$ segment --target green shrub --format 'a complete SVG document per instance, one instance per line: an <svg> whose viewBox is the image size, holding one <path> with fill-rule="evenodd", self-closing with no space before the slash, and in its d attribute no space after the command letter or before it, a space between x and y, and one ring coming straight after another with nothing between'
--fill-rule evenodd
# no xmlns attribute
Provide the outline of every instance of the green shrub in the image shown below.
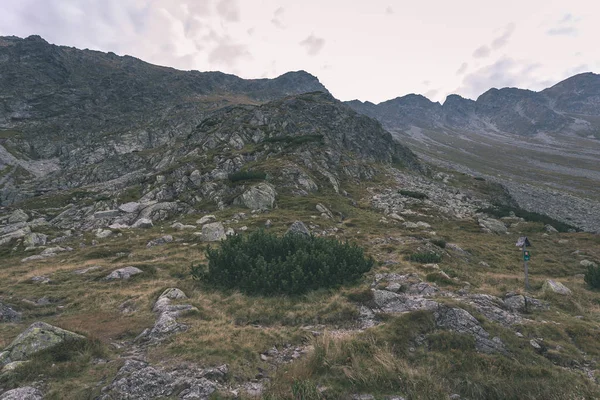
<svg viewBox="0 0 600 400"><path fill-rule="evenodd" d="M362 248L348 243L341 243L334 239L294 234L281 237L260 230L248 235L230 236L222 242L220 248L208 248L206 252L208 261L208 268L201 266L192 266L191 273L194 278L201 279L218 287L238 289L249 294L262 294L266 295L285 294L295 295L320 288L329 288L356 281L362 274L370 270L374 263L373 259L365 257Z"/></svg>
<svg viewBox="0 0 600 400"><path fill-rule="evenodd" d="M447 243L445 240L441 239L433 239L432 238L431 243L443 249L444 248L446 247Z"/></svg>
<svg viewBox="0 0 600 400"><path fill-rule="evenodd" d="M253 180L264 180L267 178L267 174L262 171L239 171L235 173L229 174L228 178L232 183L240 181Z"/></svg>
<svg viewBox="0 0 600 400"><path fill-rule="evenodd" d="M318 400L323 398L315 383L309 380L294 380L292 387L292 394L294 400Z"/></svg>
<svg viewBox="0 0 600 400"><path fill-rule="evenodd" d="M567 232L571 230L578 231L580 230L576 227L571 225L554 219L546 215L534 212L527 211L521 208L502 205L496 205L492 207L478 209L477 211L485 213L497 218L501 218L510 216L511 212L516 216L524 219L530 222L540 222L545 225L550 224L560 232Z"/></svg>
<svg viewBox="0 0 600 400"><path fill-rule="evenodd" d="M404 196L422 200L423 199L428 199L428 196L424 193L414 191L406 190L399 190L399 194L403 195Z"/></svg>
<svg viewBox="0 0 600 400"><path fill-rule="evenodd" d="M433 263L437 263L441 262L442 258L443 257L439 254L432 252L428 252L424 253L414 253L410 255L409 260L412 261L421 263L426 264Z"/></svg>
<svg viewBox="0 0 600 400"><path fill-rule="evenodd" d="M584 277L585 282L591 287L596 289L600 289L600 266L589 266L588 269L585 274Z"/></svg>

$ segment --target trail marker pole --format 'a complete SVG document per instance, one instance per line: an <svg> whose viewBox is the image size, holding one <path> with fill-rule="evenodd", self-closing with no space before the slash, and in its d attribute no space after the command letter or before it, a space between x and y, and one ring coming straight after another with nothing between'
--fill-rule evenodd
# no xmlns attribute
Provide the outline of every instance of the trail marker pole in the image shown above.
<svg viewBox="0 0 600 400"><path fill-rule="evenodd" d="M528 275L528 262L530 259L530 253L527 249L528 246L531 247L531 243L529 241L527 237L520 237L517 243L516 244L517 247L521 247L522 249L523 261L524 265L525 283L525 289L528 290L530 289Z"/></svg>

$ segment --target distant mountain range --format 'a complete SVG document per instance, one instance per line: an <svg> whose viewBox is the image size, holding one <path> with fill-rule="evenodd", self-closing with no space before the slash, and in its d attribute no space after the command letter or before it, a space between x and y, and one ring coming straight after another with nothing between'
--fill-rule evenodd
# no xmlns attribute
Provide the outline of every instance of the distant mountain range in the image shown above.
<svg viewBox="0 0 600 400"><path fill-rule="evenodd" d="M600 75L592 73L584 73L569 78L549 88L539 92L514 88L491 89L483 94L475 101L451 94L443 104L431 101L420 95L411 94L377 104L355 100L346 102L354 110L377 119L389 130L408 129L412 126L428 129L443 128L461 130L483 130L495 132L504 132L527 136L543 132L566 132L594 136L600 139Z"/></svg>

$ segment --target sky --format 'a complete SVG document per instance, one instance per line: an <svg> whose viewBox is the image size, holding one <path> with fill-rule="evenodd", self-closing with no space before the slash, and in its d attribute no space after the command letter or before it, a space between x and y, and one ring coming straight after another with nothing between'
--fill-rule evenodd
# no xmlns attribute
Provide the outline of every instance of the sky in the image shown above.
<svg viewBox="0 0 600 400"><path fill-rule="evenodd" d="M518 87L538 91L580 72L600 72L600 54L598 50L600 3L595 0L418 0L130 0L0 0L0 36L15 35L23 38L36 33L51 43L134 56L151 63L186 70L221 71L247 78L272 78L289 71L305 70L313 74L339 99L379 102L411 93L422 94L434 101L443 102L447 95L455 93L473 99L492 87Z"/></svg>

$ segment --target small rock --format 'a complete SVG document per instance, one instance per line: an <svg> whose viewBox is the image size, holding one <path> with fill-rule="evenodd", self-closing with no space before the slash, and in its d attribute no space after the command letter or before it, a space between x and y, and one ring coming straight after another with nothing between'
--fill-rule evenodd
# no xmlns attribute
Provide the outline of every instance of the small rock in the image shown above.
<svg viewBox="0 0 600 400"><path fill-rule="evenodd" d="M222 240L226 238L225 229L222 223L218 222L214 222L212 223L204 224L202 227L202 240L206 242L213 242Z"/></svg>
<svg viewBox="0 0 600 400"><path fill-rule="evenodd" d="M106 238L113 235L113 232L110 230L99 229L95 232L95 236L100 239Z"/></svg>
<svg viewBox="0 0 600 400"><path fill-rule="evenodd" d="M35 276L31 278L31 280L32 282L42 284L46 284L50 282L51 281L50 278L49 278L45 276Z"/></svg>
<svg viewBox="0 0 600 400"><path fill-rule="evenodd" d="M195 229L196 229L196 226L194 225L185 225L181 223L177 222L173 224L170 227L178 230Z"/></svg>
<svg viewBox="0 0 600 400"><path fill-rule="evenodd" d="M396 213L392 213L387 216L387 217L393 220L400 222L404 222L405 220L404 218Z"/></svg>
<svg viewBox="0 0 600 400"><path fill-rule="evenodd" d="M21 314L10 307L1 303L0 304L0 323L5 322L19 322L21 319Z"/></svg>
<svg viewBox="0 0 600 400"><path fill-rule="evenodd" d="M269 218L265 223L265 227L268 228L270 228L272 226L272 222Z"/></svg>
<svg viewBox="0 0 600 400"><path fill-rule="evenodd" d="M310 236L310 233L308 229L304 223L300 221L295 221L290 227L287 231L286 234L299 234L307 236Z"/></svg>
<svg viewBox="0 0 600 400"><path fill-rule="evenodd" d="M204 216L195 222L197 223L195 224L202 225L216 221L216 216L212 215L208 215Z"/></svg>
<svg viewBox="0 0 600 400"><path fill-rule="evenodd" d="M544 291L548 291L556 293L562 295L570 295L572 294L571 290L561 283L553 280L546 280L542 288Z"/></svg>
<svg viewBox="0 0 600 400"><path fill-rule="evenodd" d="M130 278L131 276L139 274L143 272L143 271L135 267L130 266L130 267L121 268L114 271L103 279L108 280L114 280L119 279L126 280Z"/></svg>
<svg viewBox="0 0 600 400"><path fill-rule="evenodd" d="M549 233L558 233L558 230L556 229L552 226L548 224L543 228Z"/></svg>
<svg viewBox="0 0 600 400"><path fill-rule="evenodd" d="M141 208L141 204L137 202L129 202L124 204L123 204L118 207L120 211L127 213L137 213Z"/></svg>
<svg viewBox="0 0 600 400"><path fill-rule="evenodd" d="M90 267L89 267L73 271L74 274L82 275L92 271L97 270L103 268L100 266L92 266Z"/></svg>
<svg viewBox="0 0 600 400"><path fill-rule="evenodd" d="M141 218L135 222L132 226L132 228L141 229L148 229L153 227L153 221L147 218Z"/></svg>
<svg viewBox="0 0 600 400"><path fill-rule="evenodd" d="M161 237L156 239L151 240L147 243L146 247L149 248L157 246L166 244L167 243L173 242L173 237L170 235L165 235Z"/></svg>

